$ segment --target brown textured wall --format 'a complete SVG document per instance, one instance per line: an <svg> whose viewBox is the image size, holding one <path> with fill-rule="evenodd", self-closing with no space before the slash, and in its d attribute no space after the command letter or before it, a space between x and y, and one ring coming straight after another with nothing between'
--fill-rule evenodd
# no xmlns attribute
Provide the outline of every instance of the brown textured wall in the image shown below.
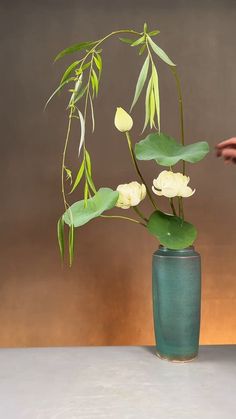
<svg viewBox="0 0 236 419"><path fill-rule="evenodd" d="M45 100L58 81L60 73L69 60L52 65L52 59L60 49L78 41L96 38L116 28L127 27L141 28L144 20L161 30L160 44L178 64L183 87L187 141L208 139L212 147L219 140L236 134L236 47L236 5L234 1L125 1L51 1L37 2L1 2L1 133L1 223L0 332L0 346L153 344L151 293L151 256L158 243L141 228L118 221L102 220L94 221L80 230L77 240L77 257L72 269L61 269L55 235L55 223L62 210L60 191L60 160L67 121L64 116L65 99L63 95L53 103L45 114L42 110ZM198 165L189 167L192 185L197 188L196 194L186 202L187 218L198 226L199 236L196 246L203 256L203 297L201 343L236 343L236 233L236 167L225 166L212 154ZM123 44L109 42L104 49L104 69L101 94L96 103L97 130L89 140L98 185L114 187L118 184L135 179L125 143L113 126L114 106L129 107L140 63L136 54ZM163 131L178 136L178 124L174 84L165 67L160 64ZM155 164L142 163L142 168L150 181L157 173ZM133 132L140 132L142 106L135 111L137 127Z"/></svg>

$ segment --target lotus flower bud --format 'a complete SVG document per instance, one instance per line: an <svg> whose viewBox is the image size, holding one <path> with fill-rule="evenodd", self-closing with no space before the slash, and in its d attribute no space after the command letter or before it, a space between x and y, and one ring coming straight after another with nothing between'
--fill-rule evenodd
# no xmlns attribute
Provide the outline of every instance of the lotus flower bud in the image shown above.
<svg viewBox="0 0 236 419"><path fill-rule="evenodd" d="M133 125L133 121L131 117L123 108L119 107L118 107L116 111L114 122L115 125L117 129L121 132L126 132L130 131Z"/></svg>

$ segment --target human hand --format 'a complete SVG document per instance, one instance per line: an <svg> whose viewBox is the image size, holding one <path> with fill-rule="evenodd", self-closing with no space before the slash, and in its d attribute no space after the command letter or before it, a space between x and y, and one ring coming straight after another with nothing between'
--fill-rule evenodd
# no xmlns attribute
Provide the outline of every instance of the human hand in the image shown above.
<svg viewBox="0 0 236 419"><path fill-rule="evenodd" d="M231 163L229 162L236 163L236 137L234 137L223 141L216 145L216 153L217 157L223 157L223 158L226 163Z"/></svg>

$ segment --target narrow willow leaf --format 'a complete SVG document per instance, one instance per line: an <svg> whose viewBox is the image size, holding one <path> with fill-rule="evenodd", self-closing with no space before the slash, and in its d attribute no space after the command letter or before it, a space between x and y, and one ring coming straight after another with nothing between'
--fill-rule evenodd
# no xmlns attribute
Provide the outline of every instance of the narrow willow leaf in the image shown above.
<svg viewBox="0 0 236 419"><path fill-rule="evenodd" d="M150 95L152 84L152 78L150 78L146 92L145 105L145 121L144 126L142 132L143 133L150 119Z"/></svg>
<svg viewBox="0 0 236 419"><path fill-rule="evenodd" d="M146 44L142 45L142 46L139 51L139 55L142 55L146 48Z"/></svg>
<svg viewBox="0 0 236 419"><path fill-rule="evenodd" d="M153 88L151 89L150 98L150 127L152 128L154 124L155 108L155 100Z"/></svg>
<svg viewBox="0 0 236 419"><path fill-rule="evenodd" d="M84 191L84 208L88 207L87 206L87 204L89 193L88 183L86 179Z"/></svg>
<svg viewBox="0 0 236 419"><path fill-rule="evenodd" d="M101 56L99 55L95 56L94 55L94 60L97 68L100 72L102 68L102 65Z"/></svg>
<svg viewBox="0 0 236 419"><path fill-rule="evenodd" d="M147 76L149 67L150 59L148 55L141 69L137 82L135 90L134 98L130 110L131 112L138 99L141 93L145 83Z"/></svg>
<svg viewBox="0 0 236 419"><path fill-rule="evenodd" d="M88 86L87 85L83 87L80 91L76 93L76 95L74 99L73 105L75 105L84 95L87 90Z"/></svg>
<svg viewBox="0 0 236 419"><path fill-rule="evenodd" d="M154 36L159 34L161 32L159 30L155 30L148 33L149 36Z"/></svg>
<svg viewBox="0 0 236 419"><path fill-rule="evenodd" d="M98 88L99 84L97 75L94 69L92 69L92 73L94 81L94 85L95 91L96 97L98 93Z"/></svg>
<svg viewBox="0 0 236 419"><path fill-rule="evenodd" d="M147 33L147 23L146 22L144 23L143 32L146 33Z"/></svg>
<svg viewBox="0 0 236 419"><path fill-rule="evenodd" d="M71 223L69 229L69 266L71 267L73 262L74 254L74 227L73 223Z"/></svg>
<svg viewBox="0 0 236 419"><path fill-rule="evenodd" d="M153 50L159 57L160 58L167 64L171 66L176 66L167 55L150 37L151 36L147 36L149 44L150 44Z"/></svg>
<svg viewBox="0 0 236 419"><path fill-rule="evenodd" d="M98 79L100 81L102 70L103 65L102 62L102 58L100 54L98 53L96 53L96 56L94 56L95 63L97 67L99 72Z"/></svg>
<svg viewBox="0 0 236 419"><path fill-rule="evenodd" d="M68 78L74 70L79 64L81 60L77 61L76 61L71 64L66 70L63 75L61 80L60 83L61 85L65 80L69 79Z"/></svg>
<svg viewBox="0 0 236 419"><path fill-rule="evenodd" d="M72 184L72 180L73 182L72 177L72 171L66 167L64 167L64 169L66 173L66 180L70 180L70 184Z"/></svg>
<svg viewBox="0 0 236 419"><path fill-rule="evenodd" d="M127 38L119 38L120 40L121 41L125 43L130 44L130 45L133 44L134 40Z"/></svg>
<svg viewBox="0 0 236 419"><path fill-rule="evenodd" d="M98 41L91 42L93 41L88 41L90 42L85 42L77 44L75 44L63 50L56 56L54 61L56 61L61 58L65 56L66 55L76 52L86 49L89 49L94 46L97 42Z"/></svg>
<svg viewBox="0 0 236 419"><path fill-rule="evenodd" d="M157 116L158 127L159 133L160 131L160 102L159 87L159 83L158 74L156 68L154 64L152 64L152 71L153 85L155 101L155 104Z"/></svg>
<svg viewBox="0 0 236 419"><path fill-rule="evenodd" d="M78 110L79 115L80 119L81 132L79 148L78 153L78 158L80 155L80 153L85 140L85 121L83 116L80 110Z"/></svg>
<svg viewBox="0 0 236 419"><path fill-rule="evenodd" d="M64 260L64 218L62 217L58 220L57 227L57 235L59 248L62 261Z"/></svg>
<svg viewBox="0 0 236 419"><path fill-rule="evenodd" d="M81 89L82 85L82 73L77 80L75 84L75 86L73 90L73 92L70 99L69 106L74 105L75 103L76 96L77 96Z"/></svg>
<svg viewBox="0 0 236 419"><path fill-rule="evenodd" d="M87 181L89 186L90 186L91 189L94 194L96 193L96 188L92 179L92 176L91 175L87 170L86 175Z"/></svg>
<svg viewBox="0 0 236 419"><path fill-rule="evenodd" d="M85 157L87 170L90 175L92 174L92 170L91 159L89 154L87 150L85 150Z"/></svg>
<svg viewBox="0 0 236 419"><path fill-rule="evenodd" d="M92 132L94 132L95 126L95 122L94 113L93 104L90 92L89 94L90 106L91 110L92 126Z"/></svg>
<svg viewBox="0 0 236 419"><path fill-rule="evenodd" d="M79 76L81 74L91 65L91 61L85 64L76 71L77 76Z"/></svg>
<svg viewBox="0 0 236 419"><path fill-rule="evenodd" d="M70 192L71 193L76 189L80 182L82 178L84 171L85 165L85 161L83 160L79 170L75 179L74 184Z"/></svg>
<svg viewBox="0 0 236 419"><path fill-rule="evenodd" d="M74 81L76 79L73 77L71 78L70 78L66 80L61 84L57 87L57 88L52 94L47 101L45 105L44 110L45 110L49 103L58 92L59 94L59 92L64 86L70 82Z"/></svg>
<svg viewBox="0 0 236 419"><path fill-rule="evenodd" d="M145 37L143 35L142 37L138 39L131 44L132 47L139 45L145 41Z"/></svg>

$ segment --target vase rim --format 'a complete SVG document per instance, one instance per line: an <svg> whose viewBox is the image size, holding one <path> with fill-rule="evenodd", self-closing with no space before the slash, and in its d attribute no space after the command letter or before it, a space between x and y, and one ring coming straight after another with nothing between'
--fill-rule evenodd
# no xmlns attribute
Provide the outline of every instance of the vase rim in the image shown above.
<svg viewBox="0 0 236 419"><path fill-rule="evenodd" d="M159 245L159 249L165 251L181 252L192 251L194 250L194 246L192 245L185 248L179 249L171 249L165 246L161 245Z"/></svg>

